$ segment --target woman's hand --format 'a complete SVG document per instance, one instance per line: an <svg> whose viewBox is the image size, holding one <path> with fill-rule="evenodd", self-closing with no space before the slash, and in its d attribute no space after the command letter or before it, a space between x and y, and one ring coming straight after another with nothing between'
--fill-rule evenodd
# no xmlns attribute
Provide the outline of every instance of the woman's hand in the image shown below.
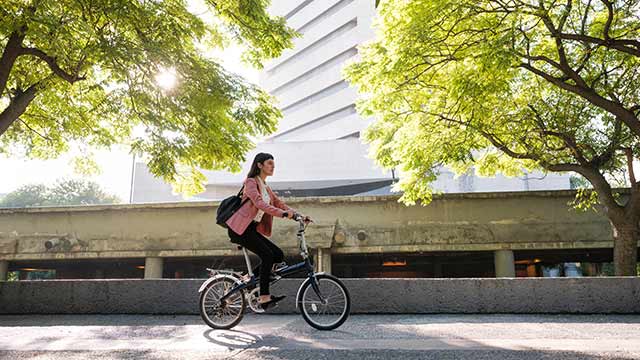
<svg viewBox="0 0 640 360"><path fill-rule="evenodd" d="M299 216L302 217L305 223L313 222L313 221L310 217L303 214L301 213L293 212L287 215L292 215L287 217L293 219L295 216Z"/></svg>

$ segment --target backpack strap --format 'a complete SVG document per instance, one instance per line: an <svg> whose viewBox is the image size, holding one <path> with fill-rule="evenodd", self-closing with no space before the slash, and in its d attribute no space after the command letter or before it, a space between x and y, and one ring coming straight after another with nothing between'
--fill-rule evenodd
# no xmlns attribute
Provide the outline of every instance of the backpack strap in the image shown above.
<svg viewBox="0 0 640 360"><path fill-rule="evenodd" d="M243 185L237 195L237 196L241 198L243 193L244 185L243 183ZM248 198L243 201L242 200L240 207L241 207L250 199L247 197Z"/></svg>

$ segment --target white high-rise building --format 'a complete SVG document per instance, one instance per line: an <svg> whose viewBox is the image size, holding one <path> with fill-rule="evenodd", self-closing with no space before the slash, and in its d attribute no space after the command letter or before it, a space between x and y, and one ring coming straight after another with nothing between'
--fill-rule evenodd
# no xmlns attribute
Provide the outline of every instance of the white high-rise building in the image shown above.
<svg viewBox="0 0 640 360"><path fill-rule="evenodd" d="M284 117L280 123L276 134L268 138L268 141L278 142L289 141L312 141L357 138L359 133L372 120L359 117L355 109L356 91L341 77L341 70L345 62L357 55L357 46L373 37L371 23L375 14L375 2L367 0L306 0L276 1L270 10L273 14L285 17L289 25L303 35L294 41L295 47L284 52L282 56L268 63L261 74L260 85L277 98Z"/></svg>
<svg viewBox="0 0 640 360"><path fill-rule="evenodd" d="M340 75L346 61L357 55L357 45L373 38L374 34L371 24L376 14L376 0L275 0L269 10L272 14L285 17L289 25L301 33L302 37L295 39L293 48L285 51L280 57L267 63L260 76L259 84L277 98L283 117L275 133L265 138L247 156L241 173L236 174L220 171L203 171L208 179L207 190L196 199L221 199L238 191L249 169L251 161L257 152L267 152L273 154L276 164L275 174L267 180L273 189L284 196L388 194L392 183L399 174L378 168L368 156L369 147L359 139L360 132L374 120L360 117L355 110L356 91ZM569 189L569 176L557 174L529 174L523 178L507 178L503 176L492 178L481 178L471 175L454 178L453 173L444 169L434 188L447 192L493 191L509 191L543 189ZM143 164L138 163L135 170L133 196L133 202L180 200L179 196L171 195L170 186L152 178Z"/></svg>

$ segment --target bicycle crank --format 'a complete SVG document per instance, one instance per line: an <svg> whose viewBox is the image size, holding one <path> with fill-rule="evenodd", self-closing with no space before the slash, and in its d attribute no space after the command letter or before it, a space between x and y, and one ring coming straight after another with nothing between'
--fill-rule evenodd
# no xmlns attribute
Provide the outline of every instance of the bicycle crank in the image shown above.
<svg viewBox="0 0 640 360"><path fill-rule="evenodd" d="M247 294L248 300L249 305L253 312L258 313L263 313L265 310L260 307L258 302L259 294L259 286L257 286Z"/></svg>

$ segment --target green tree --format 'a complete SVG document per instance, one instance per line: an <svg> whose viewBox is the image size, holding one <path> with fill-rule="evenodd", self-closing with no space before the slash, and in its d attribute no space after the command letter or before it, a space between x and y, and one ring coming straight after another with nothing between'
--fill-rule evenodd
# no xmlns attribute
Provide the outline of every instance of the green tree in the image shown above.
<svg viewBox="0 0 640 360"><path fill-rule="evenodd" d="M638 1L568 0L562 2L542 0L492 1L448 0L416 0L412 1L382 1L380 5L376 39L360 48L361 58L345 68L345 75L359 90L358 111L365 116L376 116L377 120L362 134L380 165L388 168L399 167L404 175L398 185L404 192L403 203L430 202L432 191L429 184L436 178L438 166L446 165L459 172L472 168L481 175L489 176L500 172L511 177L532 170L578 173L589 181L597 198L579 191L579 202L597 200L613 226L615 271L617 275L635 275L640 214L640 185L633 172L633 160L639 158L640 120L640 80L640 7ZM628 176L630 191L620 192L613 188L624 184L621 174Z"/></svg>
<svg viewBox="0 0 640 360"><path fill-rule="evenodd" d="M270 17L265 11L269 0L200 0L212 16L208 18L189 11L184 0L15 0L2 2L0 13L0 153L24 152L29 157L45 159L57 157L76 142L95 148L109 148L116 143L130 143L132 152L148 154L148 168L152 173L173 184L184 184L181 188L187 195L203 191L203 176L196 168L239 170L245 153L253 147L250 137L273 132L281 113L274 106L270 95L237 75L227 72L213 59L204 55L207 49L221 49L235 43L246 49L242 59L259 68L263 60L277 56L292 44L291 39L296 33L285 24L284 17ZM176 84L170 88L158 87L158 76L175 72ZM134 137L131 131L137 125L145 126L147 137Z"/></svg>
<svg viewBox="0 0 640 360"><path fill-rule="evenodd" d="M117 196L108 194L100 188L96 182L77 179L68 179L66 180L57 181L55 185L50 188L48 192L48 203L52 205L77 205L100 204L107 204L120 203L121 201Z"/></svg>
<svg viewBox="0 0 640 360"><path fill-rule="evenodd" d="M38 206L44 206L47 201L47 187L43 184L27 184L5 195L0 201L0 207L15 207Z"/></svg>
<svg viewBox="0 0 640 360"><path fill-rule="evenodd" d="M28 184L23 186L8 194L0 200L0 207L22 207L45 206L79 205L100 204L106 204L119 203L120 199L116 196L105 193L98 184L92 181L73 179L68 179L64 180L58 180L53 186L49 187L42 184Z"/></svg>

